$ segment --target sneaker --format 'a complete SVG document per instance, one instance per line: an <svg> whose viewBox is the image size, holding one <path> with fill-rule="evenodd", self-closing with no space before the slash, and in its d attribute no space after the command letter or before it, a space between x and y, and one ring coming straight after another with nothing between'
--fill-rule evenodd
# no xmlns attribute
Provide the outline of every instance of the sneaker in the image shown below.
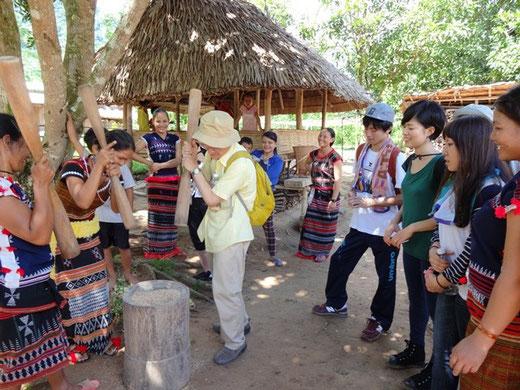
<svg viewBox="0 0 520 390"><path fill-rule="evenodd" d="M214 362L219 365L226 365L231 363L237 359L247 348L247 344L245 342L239 349L235 350L230 349L224 346L215 354L214 358Z"/></svg>
<svg viewBox="0 0 520 390"><path fill-rule="evenodd" d="M314 306L312 310L313 313L317 315L324 316L334 316L342 318L346 318L348 314L348 309L346 305L345 305L340 309L336 309L331 306L329 306L325 303L323 304Z"/></svg>
<svg viewBox="0 0 520 390"><path fill-rule="evenodd" d="M382 326L375 318L371 317L367 319L366 325L362 332L361 333L360 338L365 341L370 342L376 341L381 335L383 331L383 327Z"/></svg>
<svg viewBox="0 0 520 390"><path fill-rule="evenodd" d="M203 281L212 281L212 275L211 271L203 271L192 277L195 279Z"/></svg>
<svg viewBox="0 0 520 390"><path fill-rule="evenodd" d="M406 379L403 382L406 388L410 389L427 390L431 389L432 375L432 361L428 365L421 370L421 372Z"/></svg>
<svg viewBox="0 0 520 390"><path fill-rule="evenodd" d="M221 327L220 323L214 323L212 326L213 331L219 334L220 334L221 331ZM245 335L249 334L251 330L251 327L250 323L249 323L245 325L244 330L244 335Z"/></svg>
<svg viewBox="0 0 520 390"><path fill-rule="evenodd" d="M425 355L424 346L420 346L416 344L409 342L409 340L405 340L407 347L401 352L388 358L388 367L395 369L418 368L423 368L425 364Z"/></svg>
<svg viewBox="0 0 520 390"><path fill-rule="evenodd" d="M272 259L272 263L273 262L275 266L280 267L284 266L283 265L282 260L280 258L276 257L277 258Z"/></svg>

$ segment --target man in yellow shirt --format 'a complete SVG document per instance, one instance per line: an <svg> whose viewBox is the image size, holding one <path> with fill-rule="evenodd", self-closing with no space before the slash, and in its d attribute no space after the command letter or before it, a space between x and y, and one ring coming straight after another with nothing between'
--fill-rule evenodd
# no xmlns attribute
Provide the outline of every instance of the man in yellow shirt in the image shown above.
<svg viewBox="0 0 520 390"><path fill-rule="evenodd" d="M256 195L256 172L252 161L246 158L238 158L226 169L227 162L234 153L246 150L237 142L241 139L238 133L233 127L233 118L223 111L211 111L202 117L198 128L193 137L192 144L185 143L183 150L183 167L192 173L192 177L208 207L206 214L198 229L199 238L205 242L206 249L213 261L213 294L221 322L213 326L214 331L220 332L226 345L215 354L214 361L220 365L226 365L237 359L247 346L244 333L250 332L249 320L241 293L245 267L245 258L250 242L254 237L247 211L252 209ZM196 158L198 144L207 151L204 165L199 170ZM242 205L237 194L241 197L247 209Z"/></svg>

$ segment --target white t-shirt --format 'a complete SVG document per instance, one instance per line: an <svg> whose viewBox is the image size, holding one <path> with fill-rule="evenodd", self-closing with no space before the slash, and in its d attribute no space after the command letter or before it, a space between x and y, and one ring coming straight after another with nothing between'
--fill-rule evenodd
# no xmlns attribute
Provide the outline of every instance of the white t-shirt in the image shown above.
<svg viewBox="0 0 520 390"><path fill-rule="evenodd" d="M100 222L113 223L121 223L123 222L120 214L113 211L109 200L105 203L96 209L96 214L100 221ZM135 182L131 173L129 169L126 165L121 165L122 181L122 185L125 190L131 188L135 187Z"/></svg>
<svg viewBox="0 0 520 390"><path fill-rule="evenodd" d="M398 206L392 206L387 212L383 213L376 212L371 208L354 208L350 223L350 227L364 233L380 236L384 236L385 231L398 210ZM369 149L363 163L363 170L364 180L367 185L366 191L356 191L358 197L365 198L372 198L371 187L372 178L376 168L378 153ZM402 167L402 165L406 159L404 153L399 153L396 159L395 176L396 183L395 188L401 188L401 184L406 173ZM392 197L395 193L391 176L387 172L387 184L386 197ZM355 173L356 162L353 169Z"/></svg>

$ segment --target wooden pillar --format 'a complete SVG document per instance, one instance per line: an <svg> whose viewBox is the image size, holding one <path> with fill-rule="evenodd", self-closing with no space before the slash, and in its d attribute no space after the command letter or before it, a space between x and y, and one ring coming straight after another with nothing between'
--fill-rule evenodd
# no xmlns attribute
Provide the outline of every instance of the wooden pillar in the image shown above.
<svg viewBox="0 0 520 390"><path fill-rule="evenodd" d="M233 96L233 106L234 118L235 122L238 116L240 105L240 92L239 90L235 90Z"/></svg>
<svg viewBox="0 0 520 390"><path fill-rule="evenodd" d="M128 105L129 104L125 103L123 105L123 113L122 126L125 130L127 128L128 118L127 120L128 109Z"/></svg>
<svg viewBox="0 0 520 390"><path fill-rule="evenodd" d="M271 113L272 93L272 89L265 89L264 107L265 123L264 127L265 131L269 131L272 129L271 124Z"/></svg>
<svg viewBox="0 0 520 390"><path fill-rule="evenodd" d="M296 92L296 127L298 130L303 129L303 123L302 119L303 109L303 89L297 89Z"/></svg>
<svg viewBox="0 0 520 390"><path fill-rule="evenodd" d="M327 102L328 96L327 97L328 92L326 88L325 90L323 90L322 112L322 129L326 128L326 124L327 108L328 100Z"/></svg>
<svg viewBox="0 0 520 390"><path fill-rule="evenodd" d="M261 90L259 89L256 90L256 95L255 104L257 107L259 111L260 109L261 100L260 102L261 97L260 94L261 94Z"/></svg>
<svg viewBox="0 0 520 390"><path fill-rule="evenodd" d="M132 108L133 108L131 103L127 103L129 104L125 104L124 111L124 115L126 112L126 118L122 119L125 121L124 126L125 126L128 133L133 136L133 125L132 112Z"/></svg>
<svg viewBox="0 0 520 390"><path fill-rule="evenodd" d="M279 100L280 108L282 111L283 112L285 108L284 107L284 103L283 99L282 90L280 89L278 89L278 96Z"/></svg>
<svg viewBox="0 0 520 390"><path fill-rule="evenodd" d="M176 97L176 131L179 132L181 131L180 118L180 97Z"/></svg>

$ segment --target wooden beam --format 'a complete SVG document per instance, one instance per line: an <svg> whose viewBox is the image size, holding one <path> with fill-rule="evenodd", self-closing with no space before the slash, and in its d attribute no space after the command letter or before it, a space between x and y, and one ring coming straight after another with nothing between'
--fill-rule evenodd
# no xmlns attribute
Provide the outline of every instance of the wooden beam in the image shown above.
<svg viewBox="0 0 520 390"><path fill-rule="evenodd" d="M280 108L283 112L285 110L284 106L284 102L283 98L282 91L281 89L278 89L278 93Z"/></svg>
<svg viewBox="0 0 520 390"><path fill-rule="evenodd" d="M175 103L176 125L176 131L179 132L181 131L180 118L180 97L176 97L175 99Z"/></svg>
<svg viewBox="0 0 520 390"><path fill-rule="evenodd" d="M132 112L132 108L133 108L131 104L126 104L126 110L124 110L126 113L126 121L124 124L128 133L133 136L133 125Z"/></svg>
<svg viewBox="0 0 520 390"><path fill-rule="evenodd" d="M265 123L264 127L265 131L270 131L271 129L271 113L272 93L272 89L266 89L265 92L265 97L264 101L265 109L264 107L265 119Z"/></svg>
<svg viewBox="0 0 520 390"><path fill-rule="evenodd" d="M126 104L123 104L123 121L122 125L124 129L127 129L128 117L128 103L124 103Z"/></svg>
<svg viewBox="0 0 520 390"><path fill-rule="evenodd" d="M257 106L258 110L260 110L261 98L260 93L261 95L261 90L259 89L256 90L256 94L255 105Z"/></svg>
<svg viewBox="0 0 520 390"><path fill-rule="evenodd" d="M240 91L238 90L234 90L233 97L233 104L234 120L236 120L238 116L240 105Z"/></svg>
<svg viewBox="0 0 520 390"><path fill-rule="evenodd" d="M322 115L322 129L326 128L327 107L327 90L326 88L323 92Z"/></svg>
<svg viewBox="0 0 520 390"><path fill-rule="evenodd" d="M297 89L296 92L296 128L300 130L301 129L303 129L303 123L302 119L303 109L303 89Z"/></svg>

